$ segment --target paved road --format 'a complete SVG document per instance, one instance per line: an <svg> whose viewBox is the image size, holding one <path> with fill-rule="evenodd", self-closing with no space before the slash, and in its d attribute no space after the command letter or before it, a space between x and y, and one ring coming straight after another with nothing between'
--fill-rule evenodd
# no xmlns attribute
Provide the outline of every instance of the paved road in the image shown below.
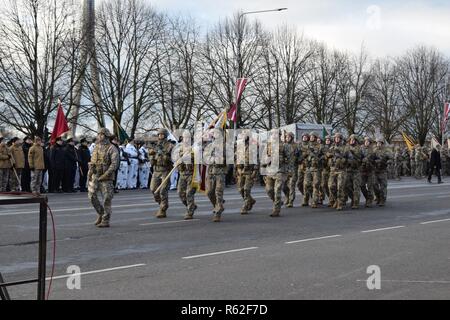
<svg viewBox="0 0 450 320"><path fill-rule="evenodd" d="M167 219L159 220L154 217L156 206L147 190L121 192L114 198L112 225L111 229L98 229L93 226L95 216L85 194L61 195L49 195L50 204L55 216L57 237L56 277L52 287L51 299L450 299L450 184L428 185L425 180L405 179L402 182L390 182L387 207L347 211L342 213L326 208L315 209L298 207L300 198L296 198L297 208L283 209L281 218L270 218L271 204L262 187L255 188L254 193L257 203L249 216L240 216L239 211L242 202L234 188L226 188L226 207L222 223L212 223L211 204L204 195L197 196L199 209L193 221L183 221L184 209L175 192L170 193L170 207ZM35 276L37 270L37 210L31 206L0 207L0 270L8 281ZM67 285L67 267L77 265L81 270L81 290L68 290ZM368 290L366 282L368 277L367 268L372 265L379 266L381 273L381 290ZM35 299L35 285L10 288L10 295L17 299ZM48 247L49 257L52 248L50 240Z"/></svg>

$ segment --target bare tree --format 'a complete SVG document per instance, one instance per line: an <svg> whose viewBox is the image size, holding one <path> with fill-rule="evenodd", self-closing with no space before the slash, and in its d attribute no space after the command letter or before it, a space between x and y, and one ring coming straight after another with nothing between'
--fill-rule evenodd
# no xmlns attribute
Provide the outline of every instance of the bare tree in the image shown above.
<svg viewBox="0 0 450 320"><path fill-rule="evenodd" d="M419 46L414 49L409 51L403 56L398 59L398 68L400 96L409 116L405 122L405 126L417 139L421 145L423 145L430 130L434 126L439 128L439 117L435 117L440 112L436 112L436 108L441 110L442 106L442 100L445 90L445 81L448 74L448 63L440 52L433 48L428 48L423 46Z"/></svg>
<svg viewBox="0 0 450 320"><path fill-rule="evenodd" d="M56 108L57 104L57 98L69 96L74 82L73 77L74 71L77 67L74 54L79 48L79 41L73 33L73 2L65 0L60 1L26 0L8 0L2 10L0 24L0 121L22 133L42 136L49 117Z"/></svg>

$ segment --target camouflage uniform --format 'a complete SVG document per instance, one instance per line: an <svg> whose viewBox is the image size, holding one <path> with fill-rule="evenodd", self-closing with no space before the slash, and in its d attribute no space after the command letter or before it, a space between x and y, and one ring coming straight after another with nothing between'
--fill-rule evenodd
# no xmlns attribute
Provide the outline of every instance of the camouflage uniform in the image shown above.
<svg viewBox="0 0 450 320"><path fill-rule="evenodd" d="M346 187L346 166L348 158L348 152L342 142L341 140L339 143L334 143L330 148L328 152L328 158L332 158L330 169L329 187L330 191L330 204L338 210L342 210L345 205L347 198L345 187ZM342 139L342 134L337 133L335 136L335 140L338 136Z"/></svg>
<svg viewBox="0 0 450 320"><path fill-rule="evenodd" d="M309 206L309 199L312 198L312 208L317 208L319 203L320 195L320 190L321 170L323 157L321 145L318 145L316 141L311 141L306 153L303 156L305 167L306 167L304 179L304 194L302 206ZM317 134L313 132L310 135L310 139L314 137L317 138Z"/></svg>
<svg viewBox="0 0 450 320"><path fill-rule="evenodd" d="M298 144L295 143L293 134L289 133L290 138L290 142L287 142L286 145L287 150L289 153L289 159L286 177L286 182L284 186L283 191L286 197L286 206L292 209L295 198L296 189L296 185L298 177L298 171L297 169L301 154L301 150L298 148Z"/></svg>
<svg viewBox="0 0 450 320"><path fill-rule="evenodd" d="M323 163L321 182L320 195L320 197L322 204L326 197L330 200L330 192L328 184L329 179L330 175L330 167L332 162L332 158L329 155L329 150L331 146L331 144L327 144L327 141L323 147L324 160ZM327 136L324 141L330 140L331 143L331 141L331 137ZM330 207L330 203L327 205Z"/></svg>
<svg viewBox="0 0 450 320"><path fill-rule="evenodd" d="M192 182L194 171L194 158L191 146L186 149L181 146L179 156L190 160L191 161L184 161L183 159L178 167L179 176L178 185L178 193L180 198L182 202L187 208L185 216L185 220L189 220L193 218L194 213L197 207L194 197L197 189L193 186Z"/></svg>
<svg viewBox="0 0 450 320"><path fill-rule="evenodd" d="M388 166L392 159L392 154L388 149L383 146L378 146L374 149L375 157L375 183L374 187L377 200L377 204L380 206L384 206L386 201L387 195L387 171ZM378 140L377 143L385 143L381 140Z"/></svg>
<svg viewBox="0 0 450 320"><path fill-rule="evenodd" d="M289 161L288 155L289 147L285 144L280 141L279 146L278 154L274 154L272 148L273 150L271 143L268 144L267 150L267 154L271 160L273 157L278 156L278 168L269 168L268 173L264 178L266 191L269 197L273 202L273 209L271 217L276 217L280 216L280 212L282 203L281 194L283 186L286 181L286 174ZM264 165L270 165L270 160L268 164Z"/></svg>
<svg viewBox="0 0 450 320"><path fill-rule="evenodd" d="M12 166L11 159L11 154L6 144L3 140L3 138L0 138L0 192L6 192L6 190L8 183L9 178L10 170Z"/></svg>
<svg viewBox="0 0 450 320"><path fill-rule="evenodd" d="M173 144L167 140L168 132L166 129L160 129L157 136L164 135L164 139L159 137L159 139L154 148L149 149L149 157L151 165L153 168L153 172L150 184L150 188L154 196L155 201L160 205L159 209L156 213L156 218L166 218L166 212L169 206L168 194L170 179L166 180L157 193L157 190L169 174L173 167L171 155L173 147Z"/></svg>
<svg viewBox="0 0 450 320"><path fill-rule="evenodd" d="M417 145L415 152L415 163L416 167L415 174L416 179L418 179L423 178L424 164L424 160L426 157L421 146Z"/></svg>
<svg viewBox="0 0 450 320"><path fill-rule="evenodd" d="M352 209L357 209L359 206L362 180L361 177L361 164L363 155L356 136L351 134L350 140L355 140L354 144L350 143L347 147L349 154L349 158L347 164L347 195L351 198L352 202Z"/></svg>
<svg viewBox="0 0 450 320"><path fill-rule="evenodd" d="M113 182L115 178L115 172L119 166L119 153L116 147L110 143L109 138L111 134L108 129L103 128L99 130L99 135L101 134L105 136L104 140L97 139L98 142L95 147L89 164L88 179L88 196L98 215L95 225L101 228L105 227L109 227L109 223L112 211L112 201L114 194L114 187ZM100 203L98 195L100 193L103 198L103 203Z"/></svg>
<svg viewBox="0 0 450 320"><path fill-rule="evenodd" d="M395 147L394 160L394 176L396 180L401 180L402 170L403 156L401 150L397 147L396 149Z"/></svg>
<svg viewBox="0 0 450 320"><path fill-rule="evenodd" d="M402 151L402 162L401 164L402 168L402 172L403 176L409 176L410 174L410 167L409 169L410 161L410 156L408 150L404 148Z"/></svg>
<svg viewBox="0 0 450 320"><path fill-rule="evenodd" d="M224 198L225 178L228 168L225 162L225 144L223 147L223 156L218 155L216 156L212 151L211 158L208 162L208 165L206 181L206 192L209 199L213 206L213 215L214 213L213 222L221 222L221 215L224 210L223 202L224 204Z"/></svg>
<svg viewBox="0 0 450 320"><path fill-rule="evenodd" d="M416 148L415 146L410 152L410 175L411 177L415 176L416 172L416 164L415 160Z"/></svg>
<svg viewBox="0 0 450 320"><path fill-rule="evenodd" d="M10 148L10 153L11 153L14 165L14 169L10 171L10 177L9 182L11 191L20 191L21 187L21 180L22 170L24 169L25 165L25 156L23 151L22 146L18 145L14 142L12 146ZM15 169L15 174L14 172Z"/></svg>
<svg viewBox="0 0 450 320"><path fill-rule="evenodd" d="M299 144L298 149L299 149L299 153L302 155L299 159L298 172L297 186L303 197L304 195L304 179L306 167L305 167L303 155L308 151L309 145L309 134L305 133L302 136L302 140ZM303 141L303 140L305 136L308 140L307 141Z"/></svg>
<svg viewBox="0 0 450 320"><path fill-rule="evenodd" d="M361 148L363 159L362 157L361 172L361 190L366 200L365 207L371 207L374 199L374 192L375 174L374 176L375 156L374 151L371 145L367 146L365 145ZM371 143L371 139L368 137L366 137L365 140Z"/></svg>
<svg viewBox="0 0 450 320"><path fill-rule="evenodd" d="M258 173L258 167L256 164L252 164L250 160L249 140L247 138L243 149L241 150L237 150L237 154L239 154L238 162L236 162L236 170L237 186L239 194L241 195L244 201L243 207L241 209L241 214L247 214L252 208L256 201L251 195L251 190L253 186ZM243 163L237 163L239 162L245 162Z"/></svg>

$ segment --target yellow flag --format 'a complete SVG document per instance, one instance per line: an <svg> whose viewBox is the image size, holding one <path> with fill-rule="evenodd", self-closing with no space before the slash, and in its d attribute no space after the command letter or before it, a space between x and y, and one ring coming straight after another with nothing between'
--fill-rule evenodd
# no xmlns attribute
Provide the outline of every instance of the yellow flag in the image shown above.
<svg viewBox="0 0 450 320"><path fill-rule="evenodd" d="M407 135L403 132L402 131L402 135L405 142L407 146L409 151L412 151L414 147L414 143L412 139Z"/></svg>

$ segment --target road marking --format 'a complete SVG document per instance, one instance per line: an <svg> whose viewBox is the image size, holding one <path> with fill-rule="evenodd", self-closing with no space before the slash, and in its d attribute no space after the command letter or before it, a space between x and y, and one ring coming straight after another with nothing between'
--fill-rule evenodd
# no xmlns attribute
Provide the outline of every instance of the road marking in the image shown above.
<svg viewBox="0 0 450 320"><path fill-rule="evenodd" d="M285 242L285 244L290 244L304 242L318 240L327 239L332 238L341 237L341 235L330 235L332 236L328 236L313 238L305 239L293 241Z"/></svg>
<svg viewBox="0 0 450 320"><path fill-rule="evenodd" d="M450 219L440 219L442 220L438 220L428 221L420 223L420 224L424 225L434 223L442 222L446 221L450 221Z"/></svg>
<svg viewBox="0 0 450 320"><path fill-rule="evenodd" d="M396 229L400 228L404 228L404 226L393 226L395 227L391 227L376 229L361 231L361 233L367 233L380 231Z"/></svg>
<svg viewBox="0 0 450 320"><path fill-rule="evenodd" d="M61 279L75 276L79 276L98 273L107 272L125 269L134 268L139 267L146 266L146 264L134 264L136 265L132 265L117 267L105 269L91 271L79 273L76 273L65 275L53 277L53 280L57 279ZM50 277L49 277L45 279L50 281Z"/></svg>
<svg viewBox="0 0 450 320"><path fill-rule="evenodd" d="M438 284L450 284L450 281L442 280L432 280L428 281L422 280L380 280L381 282L385 282L402 283L419 283ZM358 282L367 282L367 280L355 280Z"/></svg>
<svg viewBox="0 0 450 320"><path fill-rule="evenodd" d="M140 226L157 225L164 224L177 223L184 222L195 221L199 221L199 219L193 219L189 220L180 220L172 221L158 222L148 223L140 224Z"/></svg>
<svg viewBox="0 0 450 320"><path fill-rule="evenodd" d="M217 255L223 254L236 252L250 250L258 249L258 247L249 247L247 248L237 249L225 251L216 252L204 254L196 255L192 256L182 257L182 259L190 259L202 257L208 256Z"/></svg>

